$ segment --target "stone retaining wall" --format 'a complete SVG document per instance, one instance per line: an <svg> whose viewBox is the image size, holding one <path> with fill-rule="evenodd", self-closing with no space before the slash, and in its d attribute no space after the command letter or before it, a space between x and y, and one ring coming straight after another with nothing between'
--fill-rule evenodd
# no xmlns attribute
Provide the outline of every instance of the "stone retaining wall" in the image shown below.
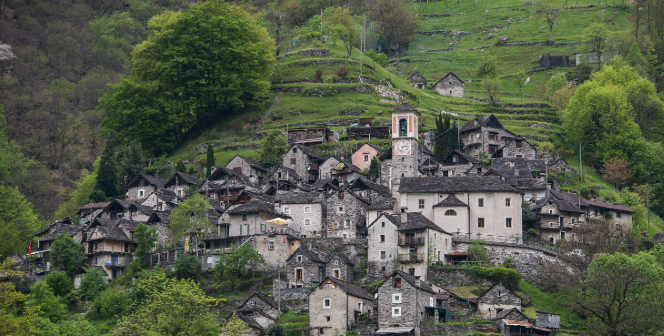
<svg viewBox="0 0 664 336"><path fill-rule="evenodd" d="M450 325L443 324L439 325L422 325L420 328L421 332L419 333L423 336L431 336L454 335L463 335L476 332L497 332L498 328L495 324L491 323L492 324L476 324L456 325L458 324Z"/></svg>
<svg viewBox="0 0 664 336"><path fill-rule="evenodd" d="M474 278L468 274L464 269L453 269L453 270L442 268L430 267L427 274L427 280L444 288L450 287L473 286L477 286L488 287L492 285L491 281L487 279L482 279Z"/></svg>
<svg viewBox="0 0 664 336"><path fill-rule="evenodd" d="M284 55L279 58L283 59L289 57L298 55L302 56L313 57L327 57L331 55L331 53L329 49L323 48L319 48L321 49L310 49L302 50L297 52Z"/></svg>

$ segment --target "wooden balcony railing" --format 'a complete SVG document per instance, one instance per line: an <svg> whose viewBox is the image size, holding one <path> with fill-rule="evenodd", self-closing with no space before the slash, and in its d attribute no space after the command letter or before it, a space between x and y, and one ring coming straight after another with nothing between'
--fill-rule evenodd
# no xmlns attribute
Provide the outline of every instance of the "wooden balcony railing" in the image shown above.
<svg viewBox="0 0 664 336"><path fill-rule="evenodd" d="M399 238L398 244L401 245L417 245L424 244L425 242L424 237L409 237L405 238Z"/></svg>

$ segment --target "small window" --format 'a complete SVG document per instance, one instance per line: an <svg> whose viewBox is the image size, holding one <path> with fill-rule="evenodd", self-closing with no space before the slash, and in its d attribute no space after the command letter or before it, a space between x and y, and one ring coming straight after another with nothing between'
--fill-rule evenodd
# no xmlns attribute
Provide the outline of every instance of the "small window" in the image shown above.
<svg viewBox="0 0 664 336"><path fill-rule="evenodd" d="M274 250L274 242L269 242L269 244L268 249L270 250Z"/></svg>
<svg viewBox="0 0 664 336"><path fill-rule="evenodd" d="M512 228L512 218L506 218L506 227L508 228Z"/></svg>
<svg viewBox="0 0 664 336"><path fill-rule="evenodd" d="M478 227L481 228L485 227L485 225L484 218L478 218Z"/></svg>
<svg viewBox="0 0 664 336"><path fill-rule="evenodd" d="M477 173L480 174L482 173L482 169L481 168L477 168Z"/></svg>
<svg viewBox="0 0 664 336"><path fill-rule="evenodd" d="M482 198L478 198L478 207L484 207L484 199Z"/></svg>
<svg viewBox="0 0 664 336"><path fill-rule="evenodd" d="M381 222L381 227L385 227L385 222Z"/></svg>
<svg viewBox="0 0 664 336"><path fill-rule="evenodd" d="M330 316L326 316L326 321L331 321L331 317Z"/></svg>
<svg viewBox="0 0 664 336"><path fill-rule="evenodd" d="M403 287L401 285L401 278L399 277L395 277L393 283L393 287L395 288L399 288Z"/></svg>
<svg viewBox="0 0 664 336"><path fill-rule="evenodd" d="M145 190L139 190L138 193L138 197L144 197L145 192L143 191Z"/></svg>
<svg viewBox="0 0 664 336"><path fill-rule="evenodd" d="M358 302L358 309L361 313L362 309L362 302Z"/></svg>
<svg viewBox="0 0 664 336"><path fill-rule="evenodd" d="M331 299L326 299L328 298L324 299L324 303L323 308L327 309L331 308Z"/></svg>
<svg viewBox="0 0 664 336"><path fill-rule="evenodd" d="M402 296L399 292L398 294L393 294L392 297L392 303L402 303L402 299L401 301Z"/></svg>
<svg viewBox="0 0 664 336"><path fill-rule="evenodd" d="M243 213L242 216L242 221L247 221L248 219L248 215L245 213Z"/></svg>
<svg viewBox="0 0 664 336"><path fill-rule="evenodd" d="M386 260L386 251L380 251L380 259L384 260L385 258Z"/></svg>
<svg viewBox="0 0 664 336"><path fill-rule="evenodd" d="M351 224L351 221L350 220L346 220L345 222L345 226L348 228L350 228Z"/></svg>
<svg viewBox="0 0 664 336"><path fill-rule="evenodd" d="M511 207L511 198L506 198L505 201L505 206L507 207Z"/></svg>
<svg viewBox="0 0 664 336"><path fill-rule="evenodd" d="M622 218L622 215L621 211L616 211L616 218Z"/></svg>
<svg viewBox="0 0 664 336"><path fill-rule="evenodd" d="M380 235L380 242L383 243L385 242L385 235Z"/></svg>
<svg viewBox="0 0 664 336"><path fill-rule="evenodd" d="M418 208L420 209L424 209L425 207L425 200L423 199L419 199L418 202Z"/></svg>
<svg viewBox="0 0 664 336"><path fill-rule="evenodd" d="M284 207L284 214L290 214L290 207Z"/></svg>
<svg viewBox="0 0 664 336"><path fill-rule="evenodd" d="M561 231L560 233L560 237L561 239L565 239L565 231Z"/></svg>
<svg viewBox="0 0 664 336"><path fill-rule="evenodd" d="M338 194L339 199L343 199L344 197L344 193L343 191L339 191Z"/></svg>
<svg viewBox="0 0 664 336"><path fill-rule="evenodd" d="M339 208L338 206L338 211L341 212L343 212L343 208L341 205Z"/></svg>
<svg viewBox="0 0 664 336"><path fill-rule="evenodd" d="M456 162L454 163L458 162L458 155L453 155L453 162Z"/></svg>
<svg viewBox="0 0 664 336"><path fill-rule="evenodd" d="M302 260L302 256L298 255L297 258L297 262L302 262L303 258Z"/></svg>
<svg viewBox="0 0 664 336"><path fill-rule="evenodd" d="M450 210L452 209L448 210L447 210L444 215L447 216L457 216L457 214L455 210Z"/></svg>
<svg viewBox="0 0 664 336"><path fill-rule="evenodd" d="M553 214L553 210L551 209L549 209L549 214Z"/></svg>
<svg viewBox="0 0 664 336"><path fill-rule="evenodd" d="M291 158L290 161L291 164L294 165L296 164L296 158Z"/></svg>
<svg viewBox="0 0 664 336"><path fill-rule="evenodd" d="M311 225L311 219L307 218L308 219L304 219L304 225Z"/></svg>
<svg viewBox="0 0 664 336"><path fill-rule="evenodd" d="M393 317L397 317L401 316L401 311L400 307L393 307L392 311L392 315Z"/></svg>
<svg viewBox="0 0 664 336"><path fill-rule="evenodd" d="M311 206L305 206L304 211L304 213L311 213Z"/></svg>
<svg viewBox="0 0 664 336"><path fill-rule="evenodd" d="M364 154L364 162L369 162L369 156L368 154Z"/></svg>
<svg viewBox="0 0 664 336"><path fill-rule="evenodd" d="M319 328L319 334L324 334L324 328Z"/></svg>

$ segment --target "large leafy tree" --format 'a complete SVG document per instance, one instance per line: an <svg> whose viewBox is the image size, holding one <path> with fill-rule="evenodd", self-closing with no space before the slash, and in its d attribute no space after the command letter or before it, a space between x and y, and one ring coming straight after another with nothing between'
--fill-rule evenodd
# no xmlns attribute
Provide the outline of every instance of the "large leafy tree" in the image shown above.
<svg viewBox="0 0 664 336"><path fill-rule="evenodd" d="M28 305L39 308L44 316L48 318L53 322L59 321L65 317L67 313L66 306L58 300L54 293L52 288L44 281L39 281L32 285L30 289L31 294L28 295L26 302Z"/></svg>
<svg viewBox="0 0 664 336"><path fill-rule="evenodd" d="M156 241L158 237L156 230L156 228L146 225L142 223L138 223L136 227L134 233L138 246L135 252L136 259L141 269L147 267L147 262L146 260L149 253L154 247Z"/></svg>
<svg viewBox="0 0 664 336"><path fill-rule="evenodd" d="M0 185L0 225L0 261L14 253L22 254L27 253L28 245L33 239L34 235L40 229L40 223L33 210L32 206L19 191L18 188Z"/></svg>
<svg viewBox="0 0 664 336"><path fill-rule="evenodd" d="M210 203L199 194L195 193L181 203L174 209L169 217L169 227L171 230L171 238L173 241L177 241L184 237L189 231L204 230L211 228L211 223L207 216L207 210L211 208Z"/></svg>
<svg viewBox="0 0 664 336"><path fill-rule="evenodd" d="M86 300L93 300L101 293L106 289L107 285L105 277L102 272L99 268L88 268L82 278L81 283L79 289L82 298Z"/></svg>
<svg viewBox="0 0 664 336"><path fill-rule="evenodd" d="M603 54L607 47L608 43L607 39L608 35L608 30L603 24L595 23L590 26L583 31L583 42L589 47L591 51L597 54L598 60L598 67L602 68L601 67L602 54Z"/></svg>
<svg viewBox="0 0 664 336"><path fill-rule="evenodd" d="M462 151L464 147L463 141L459 134L459 126L458 122L451 122L451 125L446 135L447 137L447 141L445 149L445 157L449 156L454 150Z"/></svg>
<svg viewBox="0 0 664 336"><path fill-rule="evenodd" d="M356 17L352 16L349 10L345 8L335 8L327 20L332 29L331 29L333 37L340 39L343 43L348 54L348 58L350 59L353 47L359 44L360 34L359 26Z"/></svg>
<svg viewBox="0 0 664 336"><path fill-rule="evenodd" d="M52 245L52 248L50 253L50 257L54 268L66 272L71 277L78 273L86 258L83 245L78 243L68 234L60 234L55 240Z"/></svg>
<svg viewBox="0 0 664 336"><path fill-rule="evenodd" d="M288 143L286 137L279 132L275 131L268 134L260 150L260 156L259 160L261 164L265 167L271 167L275 166L280 165L282 161L281 157L288 148Z"/></svg>
<svg viewBox="0 0 664 336"><path fill-rule="evenodd" d="M229 253L222 254L219 263L214 267L213 271L221 282L222 288L227 291L235 291L238 287L242 278L247 276L249 273L249 266L254 266L265 262L264 258L255 250L251 244L245 244L239 247L237 244L233 244L230 249Z"/></svg>
<svg viewBox="0 0 664 336"><path fill-rule="evenodd" d="M417 19L407 6L405 1L401 0L377 0L371 2L369 14L370 13L372 18L378 25L378 30L385 40L387 45L388 58L392 58L392 51L395 47L398 51L401 45L409 42L413 40L418 23Z"/></svg>
<svg viewBox="0 0 664 336"><path fill-rule="evenodd" d="M106 131L112 132L124 141L135 139L142 143L144 149L155 154L160 154L169 150L194 128L205 126L208 122L221 119L229 114L250 105L262 102L269 92L269 78L274 60L274 42L268 35L266 30L258 25L250 15L241 9L219 0L213 0L196 4L187 12L166 12L151 19L148 25L149 35L147 40L134 48L130 75L112 88L100 103L106 112L103 124Z"/></svg>

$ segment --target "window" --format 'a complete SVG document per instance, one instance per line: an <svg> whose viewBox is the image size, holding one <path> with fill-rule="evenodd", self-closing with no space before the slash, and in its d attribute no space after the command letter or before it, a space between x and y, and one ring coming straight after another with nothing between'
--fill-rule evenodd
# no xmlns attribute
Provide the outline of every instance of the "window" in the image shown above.
<svg viewBox="0 0 664 336"><path fill-rule="evenodd" d="M413 268L409 268L408 272L411 276L415 276L415 269Z"/></svg>
<svg viewBox="0 0 664 336"><path fill-rule="evenodd" d="M380 235L380 242L383 243L385 242L385 235Z"/></svg>
<svg viewBox="0 0 664 336"><path fill-rule="evenodd" d="M561 239L565 239L565 232L563 231L560 232L560 237Z"/></svg>
<svg viewBox="0 0 664 336"><path fill-rule="evenodd" d="M573 218L571 218L571 224L573 225L575 223L575 219Z"/></svg>
<svg viewBox="0 0 664 336"><path fill-rule="evenodd" d="M480 174L482 173L482 169L481 168L477 168L477 173Z"/></svg>
<svg viewBox="0 0 664 336"><path fill-rule="evenodd" d="M362 309L362 302L358 302L358 309L361 313Z"/></svg>
<svg viewBox="0 0 664 336"><path fill-rule="evenodd" d="M553 210L551 209L549 209L549 214L553 214Z"/></svg>
<svg viewBox="0 0 664 336"><path fill-rule="evenodd" d="M274 250L274 242L269 242L269 244L268 249L270 250Z"/></svg>
<svg viewBox="0 0 664 336"><path fill-rule="evenodd" d="M457 216L457 214L455 210L450 210L452 209L448 210L447 210L444 215L447 216Z"/></svg>
<svg viewBox="0 0 664 336"><path fill-rule="evenodd" d="M399 277L395 277L393 281L393 287L396 288L401 288L401 278Z"/></svg>
<svg viewBox="0 0 664 336"><path fill-rule="evenodd" d="M178 193L178 197L182 197L182 190L178 190L177 193Z"/></svg>
<svg viewBox="0 0 664 336"><path fill-rule="evenodd" d="M518 148L522 148L522 141L518 140L516 142L516 147Z"/></svg>
<svg viewBox="0 0 664 336"><path fill-rule="evenodd" d="M290 207L284 207L284 214L290 214Z"/></svg>
<svg viewBox="0 0 664 336"><path fill-rule="evenodd" d="M621 218L622 216L622 215L621 211L616 211L616 218Z"/></svg>
<svg viewBox="0 0 664 336"><path fill-rule="evenodd" d="M282 173L280 172L276 173L278 174L278 178L281 179L282 177Z"/></svg>
<svg viewBox="0 0 664 336"><path fill-rule="evenodd" d="M245 213L243 213L242 216L242 221L247 221L248 219L248 215Z"/></svg>
<svg viewBox="0 0 664 336"><path fill-rule="evenodd" d="M453 155L453 162L456 162L454 163L458 162L458 155Z"/></svg>
<svg viewBox="0 0 664 336"><path fill-rule="evenodd" d="M339 191L338 194L339 199L343 199L344 197L344 193L343 191Z"/></svg>
<svg viewBox="0 0 664 336"><path fill-rule="evenodd" d="M484 218L478 218L478 227L481 228L485 227L485 225Z"/></svg>
<svg viewBox="0 0 664 336"><path fill-rule="evenodd" d="M95 256L95 264L98 264L98 258L99 257Z"/></svg>
<svg viewBox="0 0 664 336"><path fill-rule="evenodd" d="M490 133L488 137L490 141L491 140L496 141L498 140L498 135L495 133Z"/></svg>
<svg viewBox="0 0 664 336"><path fill-rule="evenodd" d="M408 123L406 119L404 118L399 120L399 136L407 136L407 129Z"/></svg>
<svg viewBox="0 0 664 336"><path fill-rule="evenodd" d="M324 298L323 307L325 309L327 309L331 308L331 299L327 298L325 300Z"/></svg>
<svg viewBox="0 0 664 336"><path fill-rule="evenodd" d="M305 206L304 211L304 213L311 213L311 206Z"/></svg>
<svg viewBox="0 0 664 336"><path fill-rule="evenodd" d="M386 251L380 251L380 259L382 260L386 259Z"/></svg>
<svg viewBox="0 0 664 336"><path fill-rule="evenodd" d="M296 158L291 158L290 160L290 164L295 165L296 163Z"/></svg>
<svg viewBox="0 0 664 336"><path fill-rule="evenodd" d="M449 172L446 170L444 171L443 172L443 177L445 177L449 176Z"/></svg>
<svg viewBox="0 0 664 336"><path fill-rule="evenodd" d="M424 209L425 201L424 199L419 199L418 202L418 208L420 209Z"/></svg>
<svg viewBox="0 0 664 336"><path fill-rule="evenodd" d="M343 212L343 207L341 206L339 207L338 208L338 212Z"/></svg>
<svg viewBox="0 0 664 336"><path fill-rule="evenodd" d="M393 294L392 297L392 303L402 303L401 299L402 297L400 293L396 294Z"/></svg>
<svg viewBox="0 0 664 336"><path fill-rule="evenodd" d="M506 218L506 227L508 228L512 228L512 218Z"/></svg>
<svg viewBox="0 0 664 336"><path fill-rule="evenodd" d="M519 154L518 155L517 153L516 158L523 158L523 155Z"/></svg>
<svg viewBox="0 0 664 336"><path fill-rule="evenodd" d="M143 190L139 190L138 193L138 197L144 197L145 193L145 191Z"/></svg>
<svg viewBox="0 0 664 336"><path fill-rule="evenodd" d="M381 227L385 227L385 222L381 222Z"/></svg>
<svg viewBox="0 0 664 336"><path fill-rule="evenodd" d="M555 239L552 235L549 239L550 244L555 244Z"/></svg>
<svg viewBox="0 0 664 336"><path fill-rule="evenodd" d="M363 156L364 160L364 162L369 162L369 156L368 154L364 154Z"/></svg>
<svg viewBox="0 0 664 336"><path fill-rule="evenodd" d="M311 219L307 218L308 219L304 219L304 225L311 225Z"/></svg>
<svg viewBox="0 0 664 336"><path fill-rule="evenodd" d="M339 278L340 276L340 270L336 269L333 270L333 275L335 278Z"/></svg>
<svg viewBox="0 0 664 336"><path fill-rule="evenodd" d="M393 317L397 317L401 316L401 312L400 307L393 307L392 311L392 315Z"/></svg>
<svg viewBox="0 0 664 336"><path fill-rule="evenodd" d="M297 262L302 262L302 256L297 256Z"/></svg>
<svg viewBox="0 0 664 336"><path fill-rule="evenodd" d="M507 207L511 207L511 198L506 198L505 201L505 206Z"/></svg>
<svg viewBox="0 0 664 336"><path fill-rule="evenodd" d="M484 199L482 198L478 198L478 207L484 207Z"/></svg>
<svg viewBox="0 0 664 336"><path fill-rule="evenodd" d="M345 222L345 226L348 228L350 228L351 224L351 221L350 220L346 220Z"/></svg>
<svg viewBox="0 0 664 336"><path fill-rule="evenodd" d="M326 316L326 321L330 321L331 319L331 317L330 316Z"/></svg>

